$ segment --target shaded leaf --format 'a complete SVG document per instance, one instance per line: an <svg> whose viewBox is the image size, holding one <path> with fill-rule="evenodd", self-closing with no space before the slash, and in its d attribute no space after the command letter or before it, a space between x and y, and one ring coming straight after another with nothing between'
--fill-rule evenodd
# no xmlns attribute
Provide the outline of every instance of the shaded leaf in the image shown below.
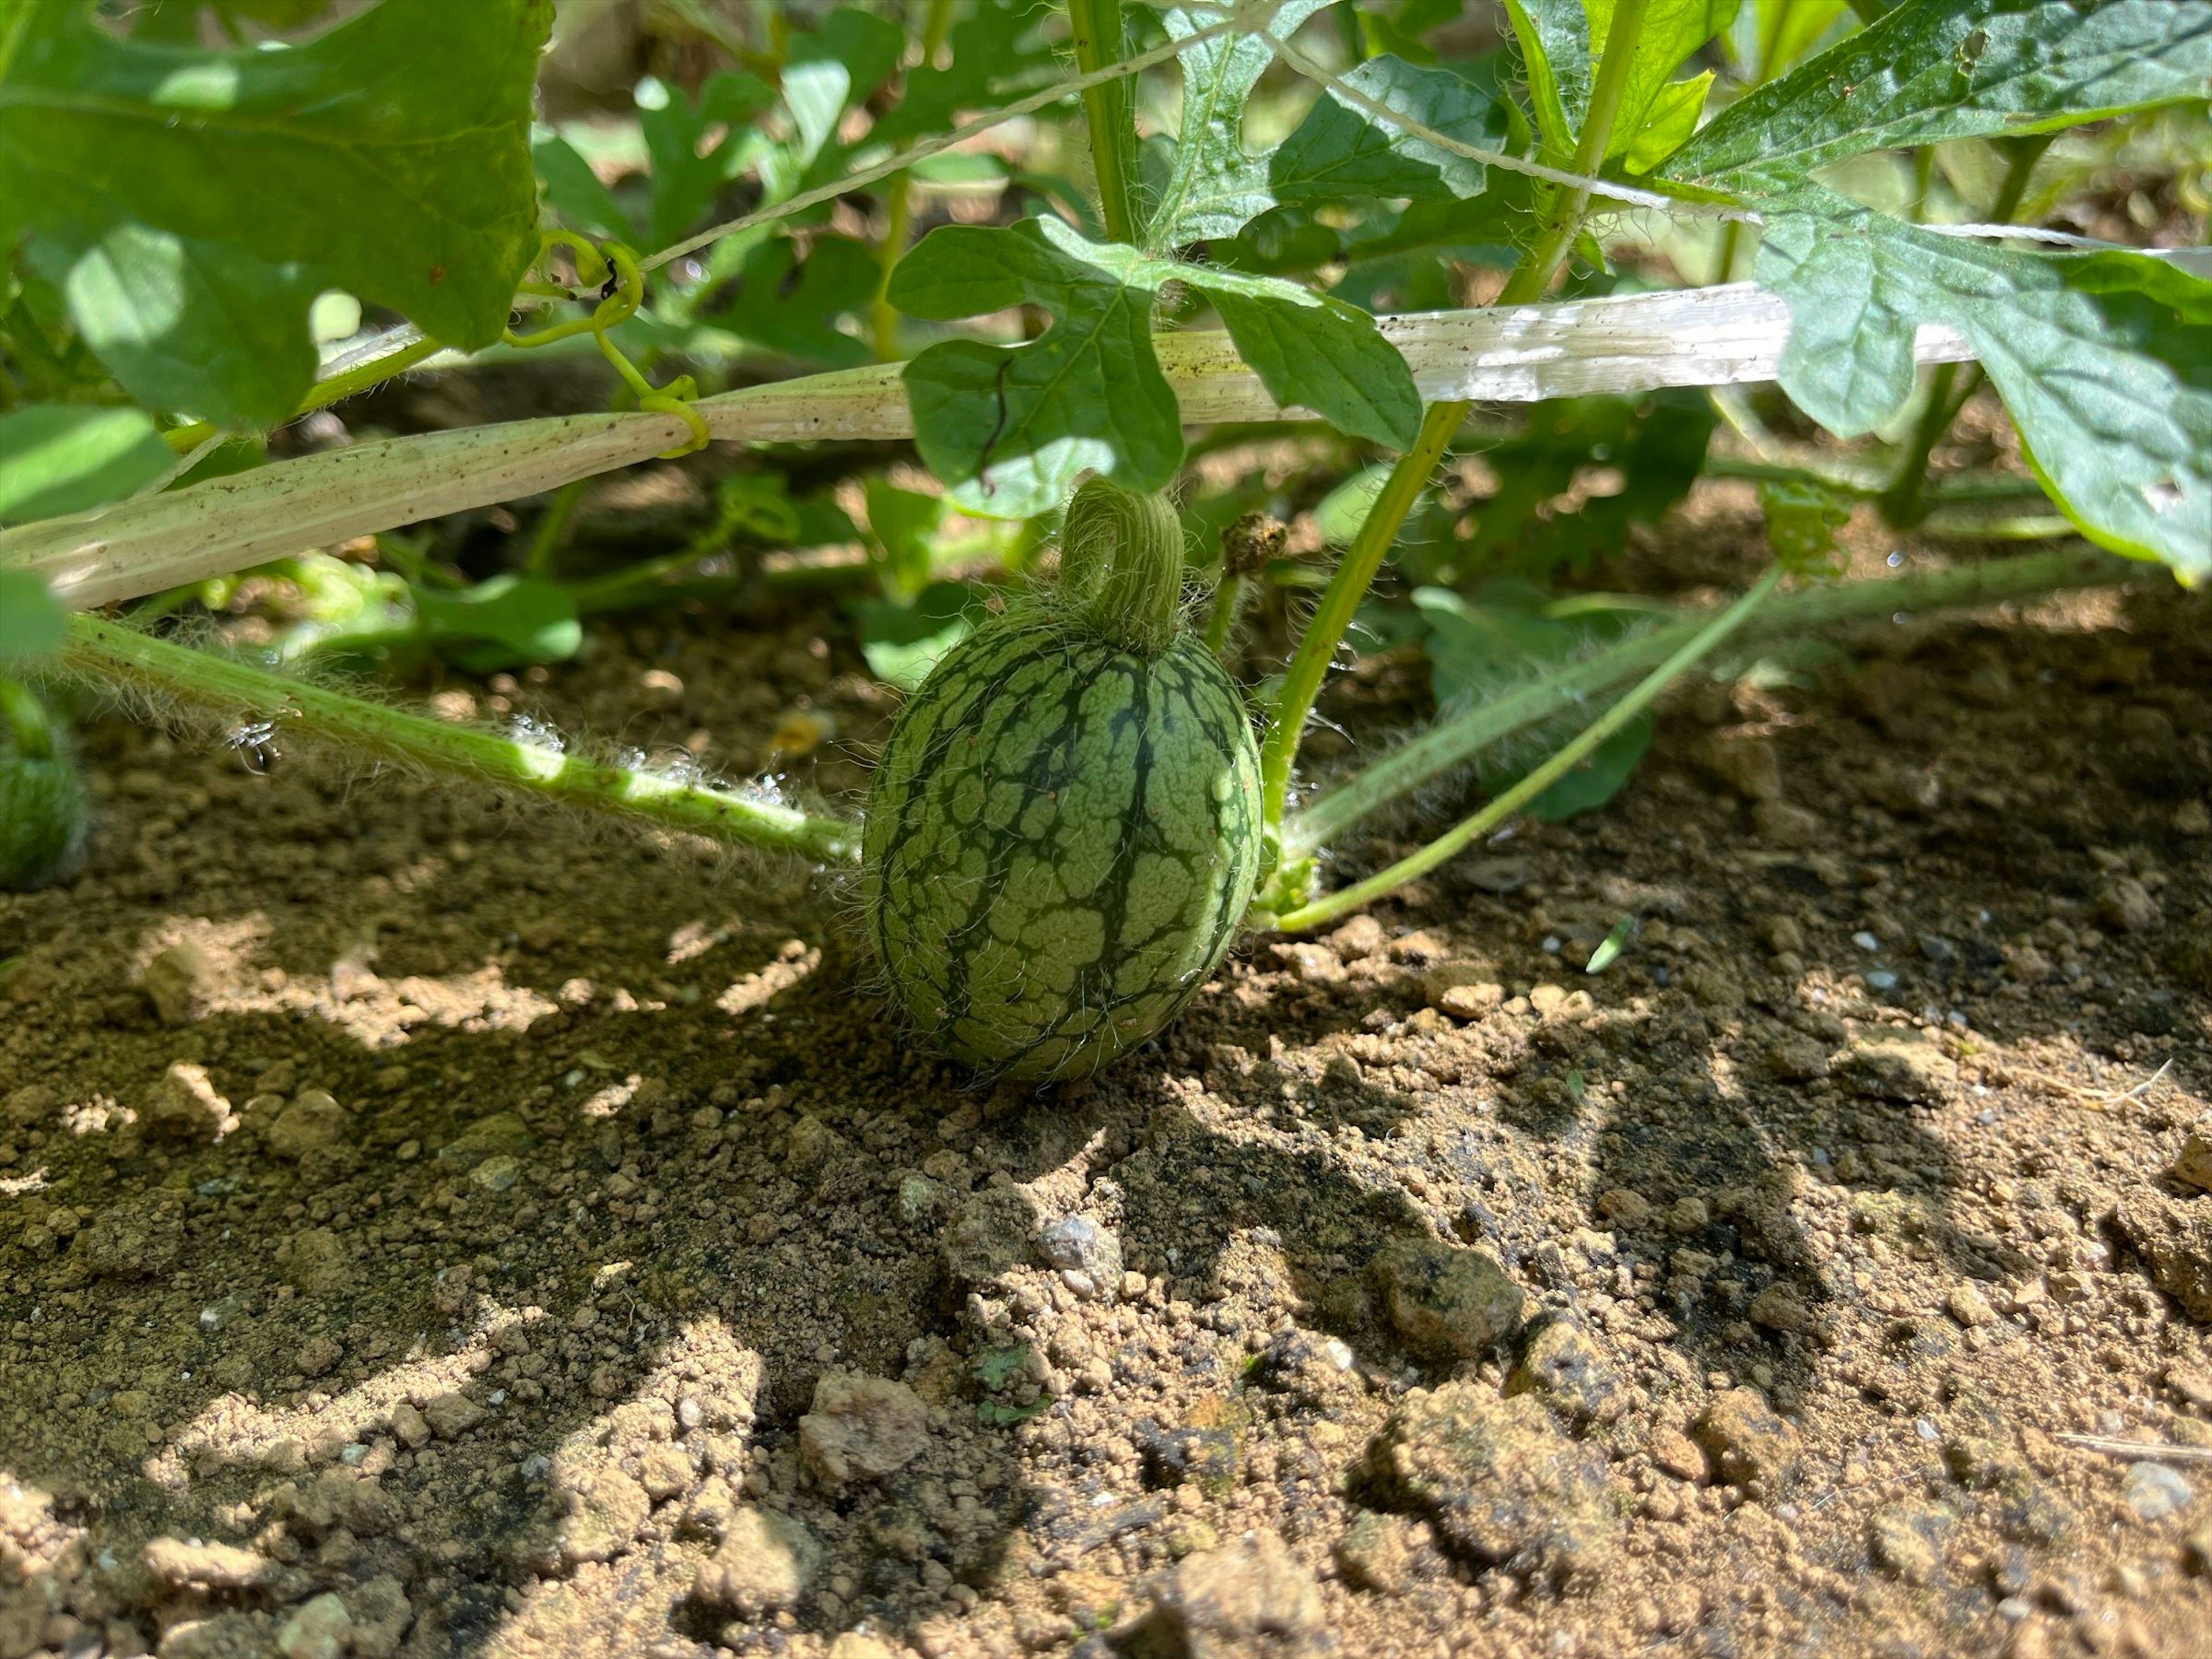
<svg viewBox="0 0 2212 1659"><path fill-rule="evenodd" d="M419 623L434 644L449 652L458 664L477 672L520 665L556 663L573 655L582 640L574 596L556 583L509 574L499 575L459 592L428 588L417 590L414 598Z"/></svg>
<svg viewBox="0 0 2212 1659"><path fill-rule="evenodd" d="M650 244L657 249L678 240L701 221L729 172L741 129L774 100L775 94L764 82L748 74L723 72L710 76L690 100L678 89L664 88L657 107L640 102L639 122L651 161ZM717 126L726 129L709 147L708 139Z"/></svg>
<svg viewBox="0 0 2212 1659"><path fill-rule="evenodd" d="M871 128L871 141L902 143L951 131L965 112L995 106L1056 77L1059 58L1042 27L1057 9L1048 0L972 0L945 37L950 60L945 67L918 66L907 71L901 100Z"/></svg>
<svg viewBox="0 0 2212 1659"><path fill-rule="evenodd" d="M19 408L0 416L0 522L22 522L76 512L118 500L165 471L177 458L143 412L132 408L43 404Z"/></svg>
<svg viewBox="0 0 2212 1659"><path fill-rule="evenodd" d="M863 655L877 677L906 692L918 689L942 656L969 633L986 616L981 590L956 582L934 582L924 586L910 605L874 598L860 601L854 606L859 619Z"/></svg>
<svg viewBox="0 0 2212 1659"><path fill-rule="evenodd" d="M59 647L66 636L66 618L62 605L51 595L42 577L27 570L0 568L0 662L43 655Z"/></svg>
<svg viewBox="0 0 2212 1659"><path fill-rule="evenodd" d="M1787 189L1826 163L1871 149L1907 147L1961 137L2051 131L2133 109L2204 96L2212 72L2212 7L2149 0L1912 0L1790 72L1739 99L1698 135L1666 168L1669 178L1752 192Z"/></svg>
<svg viewBox="0 0 2212 1659"><path fill-rule="evenodd" d="M1607 150L1607 161L1644 155L1650 166L1668 152L1661 147L1668 137L1694 126L1696 107L1684 117L1685 92L1668 90L1669 79L1688 58L1730 25L1740 0L1652 0L1644 9ZM1509 13L1523 53L1540 128L1553 160L1563 161L1572 155L1586 119L1596 70L1611 33L1615 0L1508 0ZM1647 137L1645 129L1656 119L1665 125L1662 132Z"/></svg>
<svg viewBox="0 0 2212 1659"><path fill-rule="evenodd" d="M1756 57L1753 66L1759 81L1774 80L1795 66L1850 10L1847 0L1756 0Z"/></svg>
<svg viewBox="0 0 2212 1659"><path fill-rule="evenodd" d="M640 234L626 212L585 158L564 138L556 136L538 140L532 147L532 163L547 202L563 226L633 244Z"/></svg>
<svg viewBox="0 0 2212 1659"><path fill-rule="evenodd" d="M867 97L894 70L905 48L905 36L896 23L848 7L831 12L814 33L793 34L781 76L782 100L798 131L799 141L793 159L803 174L835 158L834 137L842 112Z"/></svg>
<svg viewBox="0 0 2212 1659"><path fill-rule="evenodd" d="M945 503L941 497L902 489L880 477L870 477L865 487L870 539L887 589L897 599L915 594L926 586L931 575L933 536L944 519Z"/></svg>
<svg viewBox="0 0 2212 1659"><path fill-rule="evenodd" d="M1536 595L1499 583L1491 597L1468 598L1440 587L1419 587L1413 598L1429 629L1423 644L1431 661L1433 690L1440 712L1471 707L1537 678L1553 673L1596 646L1618 638L1638 619L1633 610L1587 609L1575 623L1556 620L1528 606ZM1586 761L1540 794L1526 810L1554 823L1601 805L1619 792L1649 746L1653 727L1649 715L1631 722L1601 745ZM1583 712L1544 724L1478 757L1475 769L1480 787L1493 796L1513 786L1583 726L1591 716Z"/></svg>
<svg viewBox="0 0 2212 1659"><path fill-rule="evenodd" d="M1181 246L1193 241L1233 236L1245 222L1274 205L1261 169L1248 154L1243 136L1245 108L1251 92L1273 58L1265 40L1233 33L1195 44L1177 56L1183 82L1182 121L1167 180L1160 189L1146 234L1146 246L1157 251ZM1327 0L1287 0L1268 22L1266 32L1285 41ZM1171 7L1162 11L1162 21L1172 39L1188 39L1216 20Z"/></svg>
<svg viewBox="0 0 2212 1659"><path fill-rule="evenodd" d="M1327 202L1358 194L1423 200L1474 197L1486 188L1486 166L1390 125L1326 89L1297 128L1267 159L1267 181L1277 202ZM1468 80L1444 70L1420 68L1389 56L1369 60L1342 78L1346 85L1428 129L1471 146L1495 149L1504 147L1512 132L1508 105Z"/></svg>
<svg viewBox="0 0 2212 1659"><path fill-rule="evenodd" d="M314 293L333 287L402 313L437 338L468 349L497 339L518 280L535 252L535 196L526 141L533 77L551 15L550 0L387 0L307 43L283 50L212 53L119 39L95 26L88 6L56 4L16 7L0 76L0 250L31 238L33 259L68 292L77 323L133 394L229 423L270 423L289 413L314 372L305 313ZM251 325L252 345L234 349L234 330ZM279 324L292 349L273 349Z"/></svg>
<svg viewBox="0 0 2212 1659"><path fill-rule="evenodd" d="M2212 573L2212 283L2140 254L2035 254L1932 233L1820 192L1806 192L1769 216L1758 264L1758 279L1789 304L1793 326L1780 363L1780 383L1808 414L1841 435L1857 435L1889 420L1912 393L1914 331L1921 322L1945 323L1966 337L2014 420L2032 466L2086 534L2118 552L2160 559L2192 580Z"/></svg>
<svg viewBox="0 0 2212 1659"><path fill-rule="evenodd" d="M747 255L736 298L709 320L759 347L832 368L849 367L869 360L867 344L835 326L839 319L865 309L874 295L880 272L872 252L862 244L847 238L824 236L815 239L801 260L798 245L784 237L762 242Z"/></svg>

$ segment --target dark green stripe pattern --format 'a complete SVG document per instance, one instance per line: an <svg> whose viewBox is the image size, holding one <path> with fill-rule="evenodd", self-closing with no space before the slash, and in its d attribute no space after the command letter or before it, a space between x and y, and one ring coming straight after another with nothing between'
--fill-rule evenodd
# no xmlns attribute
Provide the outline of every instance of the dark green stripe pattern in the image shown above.
<svg viewBox="0 0 2212 1659"><path fill-rule="evenodd" d="M988 1075L1042 1079L1088 1073L1156 1034L1210 975L1231 942L1254 893L1261 848L1259 761L1238 689L1198 641L1186 635L1152 659L1121 648L1080 625L1031 612L994 618L949 653L901 713L872 784L864 838L866 908L872 943L897 999L915 1024L946 1052Z"/></svg>

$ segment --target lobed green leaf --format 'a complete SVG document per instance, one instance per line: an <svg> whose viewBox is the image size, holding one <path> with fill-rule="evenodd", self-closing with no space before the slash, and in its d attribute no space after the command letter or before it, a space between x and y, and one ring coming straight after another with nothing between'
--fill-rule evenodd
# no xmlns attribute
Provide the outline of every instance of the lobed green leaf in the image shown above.
<svg viewBox="0 0 2212 1659"><path fill-rule="evenodd" d="M20 523L83 510L118 500L163 473L176 458L144 412L128 407L35 404L0 415L0 523Z"/></svg>
<svg viewBox="0 0 2212 1659"><path fill-rule="evenodd" d="M1672 158L1665 173L1680 181L1752 194L1790 189L1825 164L1872 149L1914 146L1964 137L2053 131L2125 112L2205 95L2212 88L2212 6L2156 0L1909 0L1873 24L1734 103Z"/></svg>
<svg viewBox="0 0 2212 1659"><path fill-rule="evenodd" d="M1848 437L1888 421L1912 393L1914 334L1919 323L1947 324L1967 339L2016 423L2029 461L2068 514L2095 541L2122 554L2162 560L2190 580L2212 574L2212 283L2149 256L2125 253L2042 255L1937 234L1822 193L1808 191L1769 215L1757 277L1790 306L1793 327L1780 364L1780 384L1814 420Z"/></svg>
<svg viewBox="0 0 2212 1659"><path fill-rule="evenodd" d="M1419 427L1420 401L1406 364L1365 313L1288 282L1155 258L1122 245L1091 243L1056 218L1034 218L1011 228L945 227L931 233L895 270L889 291L891 302L912 316L945 321L1030 303L1051 311L1057 321L1037 340L1006 348L955 340L928 348L903 373L922 454L963 510L999 517L1029 516L1056 505L1084 471L1098 471L1131 489L1158 489L1170 477L1183 453L1179 411L1154 355L1150 318L1158 290L1178 280L1210 298L1241 354L1279 403L1303 404L1347 432L1405 447Z"/></svg>
<svg viewBox="0 0 2212 1659"><path fill-rule="evenodd" d="M551 16L550 0L387 0L301 46L215 54L118 38L98 27L82 3L19 4L7 19L0 57L0 251L27 242L31 264L63 289L81 333L135 397L228 424L265 424L289 415L315 373L305 313L316 292L334 287L404 313L436 338L467 349L497 339L518 282L535 252L535 195L526 140L533 79Z"/></svg>

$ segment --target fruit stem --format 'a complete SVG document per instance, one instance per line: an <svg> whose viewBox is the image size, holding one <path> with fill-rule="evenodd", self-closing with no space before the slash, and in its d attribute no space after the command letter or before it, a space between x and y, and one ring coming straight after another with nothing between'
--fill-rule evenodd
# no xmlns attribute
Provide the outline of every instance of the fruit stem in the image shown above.
<svg viewBox="0 0 2212 1659"><path fill-rule="evenodd" d="M206 652L184 647L82 612L72 615L60 661L64 670L106 684L121 684L178 700L234 723L323 738L349 755L398 762L434 773L644 820L665 829L842 865L858 856L857 826L721 788L562 753L548 744L506 738L338 693Z"/></svg>
<svg viewBox="0 0 2212 1659"><path fill-rule="evenodd" d="M1358 823L1471 762L1484 749L1519 730L1543 722L1663 660L1702 627L1705 618L1693 615L1625 640L1553 675L1444 720L1314 799L1286 824L1281 836L1286 863L1309 858ZM2122 584L2142 574L2142 567L2095 550L2075 550L1995 560L1913 575L1824 585L1776 599L1745 629L1745 641L1797 635L1855 622L2034 598L2057 591Z"/></svg>
<svg viewBox="0 0 2212 1659"><path fill-rule="evenodd" d="M1671 683L1720 646L1771 593L1784 574L1779 565L1771 568L1747 592L1709 622L1640 683L1543 764L1443 836L1365 880L1282 915L1276 925L1284 931L1301 931L1357 909L1453 858L1471 843L1502 824L1585 760L1601 744L1649 707Z"/></svg>
<svg viewBox="0 0 2212 1659"><path fill-rule="evenodd" d="M1079 487L1068 507L1062 532L1061 577L1063 593L1095 629L1126 649L1155 657L1172 642L1179 629L1184 559L1181 521L1174 507L1161 495L1128 491L1102 477L1093 477Z"/></svg>

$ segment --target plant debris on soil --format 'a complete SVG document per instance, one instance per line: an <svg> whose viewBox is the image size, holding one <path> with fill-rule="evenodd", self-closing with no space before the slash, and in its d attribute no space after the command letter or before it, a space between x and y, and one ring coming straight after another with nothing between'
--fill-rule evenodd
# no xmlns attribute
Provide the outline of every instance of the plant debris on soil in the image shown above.
<svg viewBox="0 0 2212 1659"><path fill-rule="evenodd" d="M1669 700L1651 761L1610 808L1559 826L1529 823L1322 939L1249 942L1164 1039L1085 1084L983 1091L901 1037L832 893L793 869L718 871L703 847L103 722L82 734L100 818L84 872L0 911L0 1656L801 1656L2203 1653L2212 1608L2212 610L2171 594L1887 628L1813 674L1688 687ZM697 753L729 775L773 764L830 799L853 798L891 714L828 607L740 635L702 614L601 627L577 665L442 692L441 704ZM1352 676L1330 707L1356 741L1397 716ZM793 760L791 718L830 741ZM1632 917L1618 961L1582 968Z"/></svg>

